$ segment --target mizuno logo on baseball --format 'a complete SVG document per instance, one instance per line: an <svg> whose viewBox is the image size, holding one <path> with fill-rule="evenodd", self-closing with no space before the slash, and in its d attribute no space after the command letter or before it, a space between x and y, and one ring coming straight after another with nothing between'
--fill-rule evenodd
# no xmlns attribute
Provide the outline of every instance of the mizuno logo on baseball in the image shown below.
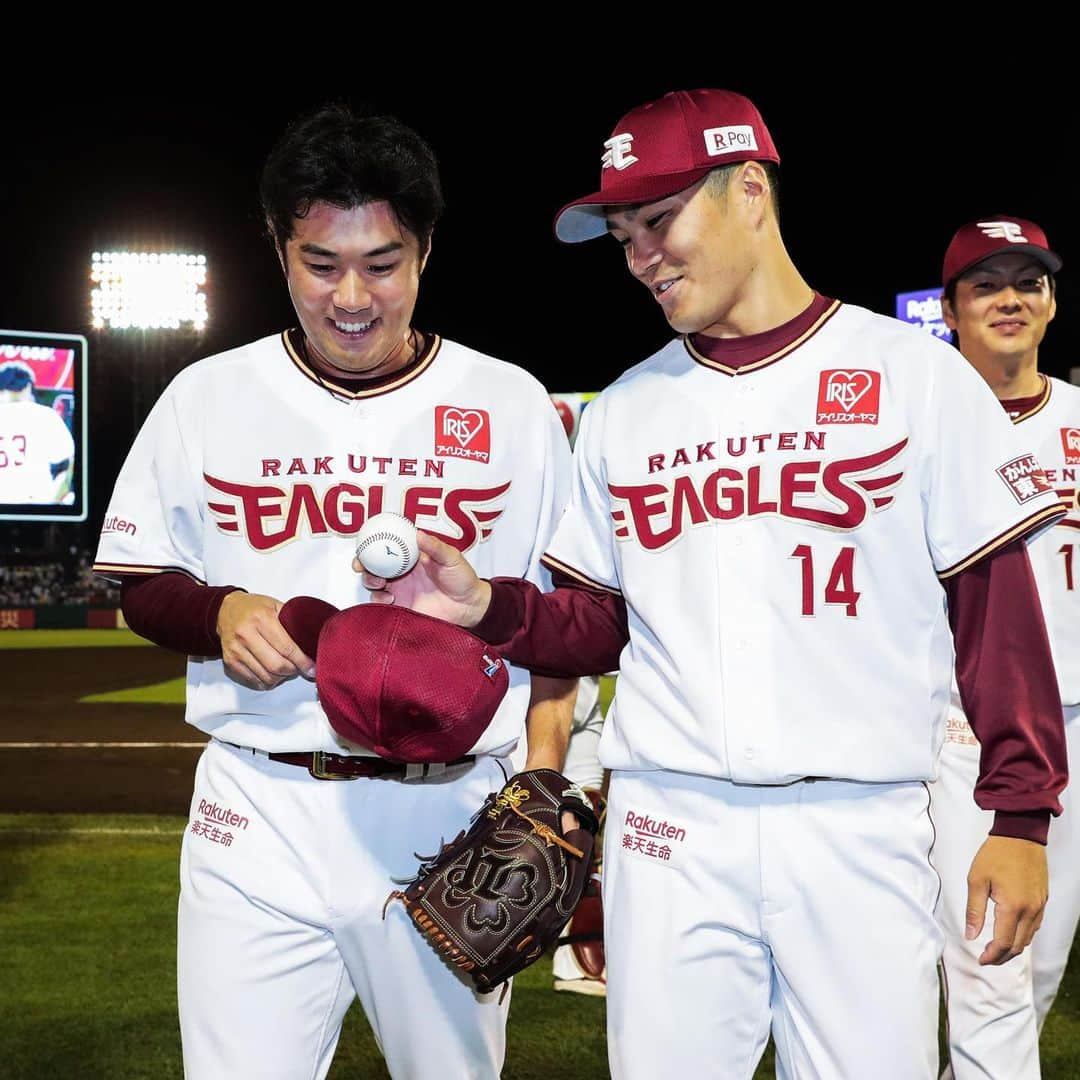
<svg viewBox="0 0 1080 1080"><path fill-rule="evenodd" d="M1062 444L1065 456L1065 463L1071 465L1080 464L1080 428L1060 428Z"/></svg>
<svg viewBox="0 0 1080 1080"><path fill-rule="evenodd" d="M614 536L621 541L634 540L646 551L661 551L678 540L687 529L748 517L775 515L833 530L852 531L861 526L868 516L889 506L895 497L891 492L902 480L905 472L896 470L895 460L909 443L906 438L873 454L827 462L818 459L786 462L777 473L755 464L744 469L722 467L701 478L682 474L668 483L655 482L636 485L608 484L613 503Z"/></svg>
<svg viewBox="0 0 1080 1080"><path fill-rule="evenodd" d="M602 156L602 168L614 168L619 171L623 170L636 163L639 159L631 153L631 146L634 136L630 133L615 134L604 143L605 150Z"/></svg>
<svg viewBox="0 0 1080 1080"><path fill-rule="evenodd" d="M230 482L204 473L204 480L211 490L206 501L219 531L243 537L255 551L273 551L307 533L313 536L352 536L359 532L368 516L384 511L384 486L375 483L364 487L344 481L319 490L307 482L284 486ZM400 512L422 528L463 552L488 539L505 506L502 500L511 487L510 481L497 487L452 489L433 486L418 486L407 489L402 495ZM438 526L450 526L452 531L440 531Z"/></svg>
<svg viewBox="0 0 1080 1080"><path fill-rule="evenodd" d="M753 128L749 125L734 125L706 129L702 132L707 153L711 156L720 156L732 153L758 150L758 146Z"/></svg>
<svg viewBox="0 0 1080 1080"><path fill-rule="evenodd" d="M827 424L878 423L880 396L880 372L861 370L824 370L820 375L816 424Z"/></svg>
<svg viewBox="0 0 1080 1080"><path fill-rule="evenodd" d="M490 414L485 410L447 406L438 406L435 410L435 447L434 452L436 456L464 458L488 464L490 458L491 434Z"/></svg>

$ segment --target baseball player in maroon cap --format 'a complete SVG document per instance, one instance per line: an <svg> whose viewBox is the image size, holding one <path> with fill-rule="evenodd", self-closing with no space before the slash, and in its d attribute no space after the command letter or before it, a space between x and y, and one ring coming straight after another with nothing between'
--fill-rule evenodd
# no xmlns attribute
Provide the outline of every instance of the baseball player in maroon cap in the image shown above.
<svg viewBox="0 0 1080 1080"><path fill-rule="evenodd" d="M964 224L954 235L944 256L942 309L962 354L987 383L1012 422L1035 449L1050 482L1069 509L1068 515L1028 543L1028 552L1046 622L1063 710L1070 759L1080 760L1080 591L1077 587L1080 510L1077 503L1077 477L1080 472L1080 388L1039 372L1039 347L1056 310L1055 277L1062 264L1038 224L1013 216L996 214ZM1038 1036L1063 974L1080 915L1080 842L1075 785L1068 786L1061 798L1066 811L1050 832L1047 850L1052 892L1032 948L1008 965L987 968L978 962L991 938L969 915L972 910L966 870L993 820L971 797L979 776L980 740L970 722L963 699L954 683L938 779L930 788L937 836L933 857L943 882L938 917L946 938L943 960L947 998L950 1063L945 1074L960 1080L1037 1080L1040 1074Z"/></svg>
<svg viewBox="0 0 1080 1080"><path fill-rule="evenodd" d="M949 345L897 321L822 295L806 282L785 249L776 210L778 152L755 105L737 93L707 89L669 94L622 116L603 145L600 189L559 211L555 232L568 243L608 235L678 337L628 371L589 405L576 443L571 503L544 555L559 586L547 596L521 580L478 578L462 554L426 535L417 569L386 586L384 598L463 624L519 662L569 674L619 670L618 708L605 724L599 755L611 774L603 885L611 1069L618 1079L679 1075L750 1076L771 1032L782 1076L929 1079L937 1075L938 960L942 949L928 792L945 732L955 643L960 694L983 751L975 799L994 814L990 834L972 861L973 921L981 925L989 894L998 901L984 962L1004 962L1029 945L1046 900L1045 836L1067 778L1064 730L1046 633L1024 541L1065 514L1023 427L1012 426L984 382ZM1006 605L1008 623L983 617Z"/></svg>
<svg viewBox="0 0 1080 1080"><path fill-rule="evenodd" d="M300 325L193 364L174 379L148 417L116 482L95 569L123 581L123 608L129 624L146 638L189 654L186 720L212 737L197 767L190 822L182 849L178 933L178 999L186 1077L213 1080L327 1075L347 1008L359 999L393 1077L497 1078L504 1060L508 995L479 995L443 963L398 904L383 914L388 892L416 873L416 861L465 828L489 792L502 788L528 712L530 768L562 765L575 684L511 668L493 714L455 696L501 673L502 662L467 656L427 632L405 663L397 626L391 642L371 620L367 594L349 567L359 530L379 510L399 512L467 551L491 573L512 573L545 582L539 558L568 497L570 451L559 419L541 383L520 369L413 326L413 313L442 200L435 155L421 137L395 119L325 105L291 124L268 156L260 185L265 218ZM319 627L291 600L302 596L343 611Z"/></svg>

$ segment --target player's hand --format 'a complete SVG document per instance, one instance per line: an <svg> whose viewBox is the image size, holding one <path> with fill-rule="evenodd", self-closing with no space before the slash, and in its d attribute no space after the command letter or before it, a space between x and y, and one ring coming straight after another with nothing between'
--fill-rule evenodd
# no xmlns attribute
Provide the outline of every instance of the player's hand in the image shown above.
<svg viewBox="0 0 1080 1080"><path fill-rule="evenodd" d="M314 677L315 664L289 636L277 617L283 603L269 596L235 591L226 595L220 607L217 622L217 630L222 646L222 655L226 671L234 680L251 689L268 690L297 675Z"/></svg>
<svg viewBox="0 0 1080 1080"><path fill-rule="evenodd" d="M984 949L979 959L981 965L1000 965L1017 956L1028 946L1041 923L1048 896L1048 873L1045 847L1032 841L1002 836L989 836L975 856L968 875L968 894L965 937L969 940L975 940L983 930L988 898L995 902L993 939Z"/></svg>
<svg viewBox="0 0 1080 1080"><path fill-rule="evenodd" d="M364 586L372 592L371 602L390 604L396 603L465 628L473 628L487 611L491 596L490 584L477 576L471 565L456 548L421 530L417 530L420 553L416 566L402 577L388 580L366 571L358 559L353 558L352 569L362 574Z"/></svg>

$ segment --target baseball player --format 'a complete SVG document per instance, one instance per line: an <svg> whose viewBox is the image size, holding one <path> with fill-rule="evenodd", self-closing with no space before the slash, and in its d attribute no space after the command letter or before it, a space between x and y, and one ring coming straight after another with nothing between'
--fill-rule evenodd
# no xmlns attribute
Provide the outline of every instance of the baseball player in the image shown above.
<svg viewBox="0 0 1080 1080"><path fill-rule="evenodd" d="M394 119L326 105L292 124L268 156L261 179L262 205L300 326L201 361L184 370L163 393L134 442L109 505L95 569L123 581L123 608L130 626L154 642L189 653L186 720L212 737L197 766L190 822L182 848L178 935L179 1011L186 1075L195 1078L325 1077L347 1008L358 997L393 1077L498 1077L503 1062L509 997L476 995L416 932L400 904L383 911L394 882L414 876L417 854L431 854L462 829L489 792L503 786L531 697L528 767L562 766L576 680L536 678L516 667L496 716L466 756L435 765L391 762L346 741L331 728L316 696L312 661L286 632L277 613L291 596L313 596L343 609L368 599L350 566L356 535L368 515L393 509L440 535L490 573L513 573L541 583L540 556L568 497L570 450L543 386L524 371L412 326L414 306L442 199L435 158L421 137ZM433 692L439 692L439 656L430 665ZM357 666L384 659L357 655Z"/></svg>
<svg viewBox="0 0 1080 1080"><path fill-rule="evenodd" d="M29 365L20 361L0 363L0 504L43 503L51 504L60 502L69 486L71 466L74 458L74 442L71 432L59 414L34 399L34 374Z"/></svg>
<svg viewBox="0 0 1080 1080"><path fill-rule="evenodd" d="M1062 265L1038 224L1016 217L996 215L965 224L955 234L944 256L942 311L963 355L989 385L1016 428L1036 451L1050 482L1069 507L1068 515L1029 543L1028 550L1045 617L1057 675L1070 759L1080 759L1080 602L1074 561L1080 535L1076 477L1080 470L1080 388L1042 374L1038 367L1038 349L1056 309L1054 275ZM963 701L954 685L937 781L930 787L937 838L933 857L943 882L938 917L946 939L942 965L946 985L951 1073L958 1080L976 1077L1021 1080L1039 1077L1038 1036L1063 974L1080 915L1080 873L1074 784L1061 797L1066 813L1051 831L1047 851L1052 889L1040 930L1030 949L1010 964L987 969L977 961L989 938L967 925L967 867L990 823L990 812L978 807L971 796L979 774L980 743L966 715Z"/></svg>
<svg viewBox="0 0 1080 1080"><path fill-rule="evenodd" d="M1023 540L1065 514L1022 426L1011 426L986 385L951 347L905 324L818 294L807 284L785 250L776 213L777 150L754 104L739 94L709 89L670 94L626 113L604 144L600 190L565 207L556 218L556 235L569 243L609 234L622 249L629 269L680 336L627 372L589 405L575 446L572 500L545 555L558 587L545 595L521 580L479 578L461 553L424 534L418 567L394 582L365 578L383 597L463 624L519 661L570 674L619 669L618 709L605 720L599 759L611 771L604 862L608 1043L614 1077L751 1076L771 1031L781 1076L930 1079L937 1075L937 962L942 949L927 790L944 736L955 642L960 690L983 751L975 798L995 819L971 867L973 922L981 926L988 896L997 904L984 963L1004 962L1028 946L1046 900L1045 834L1067 776L1064 733L1046 632ZM1008 624L983 616L1007 604Z"/></svg>

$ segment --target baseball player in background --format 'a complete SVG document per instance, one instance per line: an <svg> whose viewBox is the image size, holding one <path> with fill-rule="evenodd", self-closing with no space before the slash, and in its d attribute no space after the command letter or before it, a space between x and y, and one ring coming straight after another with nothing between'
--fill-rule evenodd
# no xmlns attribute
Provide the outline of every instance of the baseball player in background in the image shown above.
<svg viewBox="0 0 1080 1080"><path fill-rule="evenodd" d="M1068 515L1029 543L1028 551L1045 618L1061 696L1070 760L1080 760L1080 592L1077 587L1080 516L1077 500L1077 476L1080 471L1080 388L1040 373L1037 352L1056 309L1054 275L1062 265L1039 225L1020 218L996 215L965 224L955 234L944 256L942 311L962 354L989 386L1013 424L1035 450L1050 482L1069 508ZM991 812L977 806L971 795L979 776L980 741L966 716L965 703L954 684L938 778L930 788L937 839L932 857L943 879L938 915L945 938L943 961L947 1002L951 1075L957 1079L1029 1080L1040 1077L1038 1036L1062 978L1080 914L1080 839L1074 783L1061 796L1065 814L1051 831L1047 848L1051 890L1040 929L1029 951L1003 967L980 967L979 959L990 938L969 916L967 868L991 822ZM1008 625L1010 613L988 612Z"/></svg>
<svg viewBox="0 0 1080 1080"><path fill-rule="evenodd" d="M287 598L306 594L343 608L369 599L349 565L365 517L384 509L403 513L469 554L484 570L544 581L539 559L568 498L570 450L545 389L525 371L413 326L413 312L442 199L435 157L421 137L394 119L327 105L294 122L267 157L260 184L263 210L300 326L201 361L180 373L152 409L117 480L95 564L99 573L121 579L126 620L142 636L189 654L187 720L212 737L197 766L190 824L182 847L178 934L179 1011L186 1075L195 1079L325 1077L347 1008L358 997L393 1077L498 1077L504 1058L508 996L475 994L414 929L401 905L383 906L395 882L414 876L417 853L431 854L464 827L489 792L502 787L528 711L530 767L562 767L577 680L536 678L516 667L496 717L467 756L425 766L384 760L336 735L317 699L311 660L286 632L277 614ZM430 678L439 680L439 656L431 657ZM357 666L384 660L357 655Z"/></svg>
<svg viewBox="0 0 1080 1080"><path fill-rule="evenodd" d="M961 695L983 751L975 798L995 819L972 864L972 921L981 927L988 896L997 903L984 963L1005 962L1029 945L1047 897L1045 837L1067 777L1064 732L1047 636L1023 540L1065 514L1023 426L1012 426L983 381L953 348L906 324L818 294L803 278L784 247L777 216L777 150L756 107L741 94L709 89L670 94L626 113L604 144L600 190L562 209L556 234L568 243L609 235L679 337L628 371L588 405L575 448L572 500L545 555L558 587L545 595L523 580L479 578L462 553L425 533L418 567L395 582L364 578L383 597L464 624L520 662L567 674L619 670L617 709L605 720L599 759L611 772L604 861L608 1042L613 1076L646 1080L675 1075L750 1077L772 1031L780 1076L931 1080L937 1073L938 960L942 949L928 792L945 732L955 641ZM858 166L840 161L838 170L860 183ZM983 617L1006 605L1008 621Z"/></svg>
<svg viewBox="0 0 1080 1080"><path fill-rule="evenodd" d="M34 374L29 365L20 361L0 363L0 504L53 504L61 502L69 489L74 453L74 441L70 430L60 415L51 408L36 401L34 395Z"/></svg>

